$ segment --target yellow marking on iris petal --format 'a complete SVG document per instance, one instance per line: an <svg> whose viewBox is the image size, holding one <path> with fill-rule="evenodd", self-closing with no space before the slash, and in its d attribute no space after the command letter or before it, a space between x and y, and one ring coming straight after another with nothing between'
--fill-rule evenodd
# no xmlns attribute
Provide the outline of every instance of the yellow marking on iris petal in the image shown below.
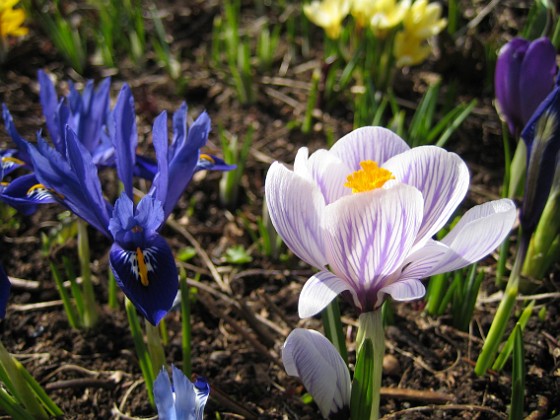
<svg viewBox="0 0 560 420"><path fill-rule="evenodd" d="M376 162L370 160L366 160L359 163L362 169L360 169L354 172L347 177L347 181L344 186L352 189L352 193L357 193L369 191L380 188L389 180L396 179L390 171L383 168L380 168Z"/></svg>
<svg viewBox="0 0 560 420"><path fill-rule="evenodd" d="M26 163L21 160L14 157L8 156L6 157L2 157L2 162L9 162L20 165L24 165Z"/></svg>
<svg viewBox="0 0 560 420"><path fill-rule="evenodd" d="M215 161L210 155L206 154L200 154L200 159L209 161L210 163L215 164Z"/></svg>
<svg viewBox="0 0 560 420"><path fill-rule="evenodd" d="M2 181L1 183L0 181L0 185L3 186L8 186L9 184L9 182L6 182Z"/></svg>
<svg viewBox="0 0 560 420"><path fill-rule="evenodd" d="M149 286L148 272L144 257L142 250L138 247L137 246L136 255L138 263L138 270L140 278L140 280L143 286Z"/></svg>

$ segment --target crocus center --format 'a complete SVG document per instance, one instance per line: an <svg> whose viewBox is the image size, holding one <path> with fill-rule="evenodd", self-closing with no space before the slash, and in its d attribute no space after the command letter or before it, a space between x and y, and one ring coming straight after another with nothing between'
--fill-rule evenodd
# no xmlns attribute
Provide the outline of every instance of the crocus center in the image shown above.
<svg viewBox="0 0 560 420"><path fill-rule="evenodd" d="M359 163L362 168L352 173L347 177L347 181L344 186L352 189L352 193L357 193L369 191L380 188L389 180L396 179L390 171L383 168L380 168L376 162L370 160L366 160Z"/></svg>

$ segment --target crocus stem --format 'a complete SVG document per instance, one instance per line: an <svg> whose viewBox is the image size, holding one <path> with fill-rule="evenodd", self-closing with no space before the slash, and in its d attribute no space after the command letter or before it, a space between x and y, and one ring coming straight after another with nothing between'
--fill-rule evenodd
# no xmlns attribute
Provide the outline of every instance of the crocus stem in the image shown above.
<svg viewBox="0 0 560 420"><path fill-rule="evenodd" d="M78 252L82 279L84 303L83 324L84 328L90 328L96 324L97 320L97 310L93 286L91 279L90 258L89 242L87 230L87 223L79 219L77 223L78 229Z"/></svg>
<svg viewBox="0 0 560 420"><path fill-rule="evenodd" d="M479 376L484 375L493 362L499 346L504 335L507 324L512 312L519 290L521 270L524 262L527 250L528 242L523 235L522 235L515 262L504 293L504 297L501 301L495 315L491 326L476 364L474 371Z"/></svg>
<svg viewBox="0 0 560 420"><path fill-rule="evenodd" d="M515 152L510 165L509 178L508 194L510 198L514 198L520 191L519 191L523 183L525 171L527 155L527 149L524 141L520 140L517 145Z"/></svg>
<svg viewBox="0 0 560 420"><path fill-rule="evenodd" d="M344 334L342 325L338 300L336 298L322 311L322 318L325 335L332 343L342 357L346 364L348 363L348 358Z"/></svg>
<svg viewBox="0 0 560 420"><path fill-rule="evenodd" d="M363 342L367 338L371 339L373 346L373 370L372 379L373 383L371 388L372 394L372 401L371 412L369 418L371 420L375 420L379 418L380 397L380 392L382 376L382 367L384 354L385 350L383 322L381 309L377 311L362 313L359 318L359 324L356 343L358 353Z"/></svg>

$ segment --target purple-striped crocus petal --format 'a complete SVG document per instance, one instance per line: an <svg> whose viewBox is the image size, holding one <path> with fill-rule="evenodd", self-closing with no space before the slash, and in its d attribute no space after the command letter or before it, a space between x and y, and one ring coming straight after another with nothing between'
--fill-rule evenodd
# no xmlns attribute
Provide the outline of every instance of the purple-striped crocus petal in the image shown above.
<svg viewBox="0 0 560 420"><path fill-rule="evenodd" d="M414 246L409 254L401 266L401 269L394 273L394 281L411 280L419 280L427 277L440 262L448 251L448 247L440 242L430 239L420 247Z"/></svg>
<svg viewBox="0 0 560 420"><path fill-rule="evenodd" d="M38 181L50 190L54 191L57 199L74 213L86 221L107 236L111 236L108 230L110 206L103 197L96 167L91 160L91 155L79 142L72 131L68 130L66 135L68 156L72 161L71 163L47 144L39 134L36 146L28 143L28 149L35 172Z"/></svg>
<svg viewBox="0 0 560 420"><path fill-rule="evenodd" d="M113 113L113 121L109 123L114 125L114 130L110 130L112 137L113 144L116 150L116 164L119 177L123 184L124 190L129 197L133 197L133 187L132 183L133 177L133 169L135 165L135 161L137 142L138 138L135 117L134 100L129 86L125 83L120 92Z"/></svg>
<svg viewBox="0 0 560 420"><path fill-rule="evenodd" d="M354 301L354 305L362 310L362 307L355 290L352 289L352 285L328 271L323 270L315 274L307 280L299 296L298 311L300 318L306 318L314 316L323 310L335 298L341 293L345 291L349 291Z"/></svg>
<svg viewBox="0 0 560 420"><path fill-rule="evenodd" d="M347 196L326 207L323 222L327 258L331 269L338 276L353 284L352 288L356 290L364 311L372 310L376 305L377 291L384 286L384 282L401 266L412 247L422 220L423 199L421 193L413 187L398 183L391 188L368 191Z"/></svg>
<svg viewBox="0 0 560 420"><path fill-rule="evenodd" d="M162 237L156 234L146 240L143 248L124 249L117 243L113 244L110 251L110 264L117 283L138 310L151 324L156 325L169 312L178 290L178 273L171 249ZM144 264L147 272L148 284L144 285L141 278L142 264Z"/></svg>
<svg viewBox="0 0 560 420"><path fill-rule="evenodd" d="M384 294L390 295L395 301L409 301L419 299L425 295L425 288L421 281L412 279L401 280L383 287L378 291L377 301L382 303L384 299Z"/></svg>
<svg viewBox="0 0 560 420"><path fill-rule="evenodd" d="M199 149L206 144L210 130L210 119L206 112L203 112L189 128L186 141L180 142L174 147L174 154L169 160L169 180L167 197L164 205L165 217L169 216L191 179L197 165L200 153Z"/></svg>
<svg viewBox="0 0 560 420"><path fill-rule="evenodd" d="M9 297L10 292L11 284L7 275L2 265L0 263L0 319L5 318L6 309Z"/></svg>
<svg viewBox="0 0 560 420"><path fill-rule="evenodd" d="M156 119L154 122L152 133L153 144L156 152L157 170L149 193L161 202L165 204L168 191L169 172L168 155L168 147L167 114L164 110Z"/></svg>
<svg viewBox="0 0 560 420"><path fill-rule="evenodd" d="M514 38L502 47L498 55L495 72L495 93L500 114L508 124L510 132L514 134L522 128L520 102L520 94L519 83L521 75L521 66L530 41L520 38Z"/></svg>
<svg viewBox="0 0 560 420"><path fill-rule="evenodd" d="M276 162L271 165L266 177L265 186L265 193L271 220L277 232L289 248L301 259L311 265L320 269L326 265L327 261L325 255L324 241L321 226L321 216L325 206L324 199L318 187L309 180L302 177L289 170L280 163Z"/></svg>
<svg viewBox="0 0 560 420"><path fill-rule="evenodd" d="M450 232L441 242L449 248L438 265L433 268L429 275L447 272L459 269L477 261L486 256L500 244L509 234L516 219L517 213L514 203L508 199L500 199L470 208Z"/></svg>
<svg viewBox="0 0 560 420"><path fill-rule="evenodd" d="M469 175L467 167L463 160L457 155L434 146L422 146L410 150L391 159L382 166L392 172L396 179L401 182L415 187L421 192L424 200L424 217L416 240L416 244L430 238L442 228L465 196L469 186Z"/></svg>
<svg viewBox="0 0 560 420"><path fill-rule="evenodd" d="M351 382L349 372L342 358L331 342L319 333L315 331L298 328L292 331L284 343L282 354L283 363L288 375L299 377L307 390L312 396L325 419L338 414L340 418L349 418L343 415L349 413L349 408L351 392Z"/></svg>
<svg viewBox="0 0 560 420"><path fill-rule="evenodd" d="M164 365L160 371L153 384L154 401L157 409L159 419L164 420L177 420L175 409L175 402L173 393L173 389L167 370Z"/></svg>
<svg viewBox="0 0 560 420"><path fill-rule="evenodd" d="M410 149L406 142L397 135L391 131L382 127L377 127L370 126L359 128L349 133L336 142L330 150L330 152L336 155L347 164L351 171L356 171L361 168L360 163L365 160L371 160L377 162L379 166L392 157Z"/></svg>
<svg viewBox="0 0 560 420"><path fill-rule="evenodd" d="M7 104L2 103L2 114L5 125L6 130L16 145L18 149L18 153L16 157L29 164L31 162L27 148L27 141L20 136L16 128L11 115L6 105Z"/></svg>
<svg viewBox="0 0 560 420"><path fill-rule="evenodd" d="M325 199L326 204L330 204L340 198L351 193L351 189L344 186L347 180L348 175L353 172L351 168L336 155L325 150L318 150L310 156L308 160L309 170L313 179L321 191Z"/></svg>
<svg viewBox="0 0 560 420"><path fill-rule="evenodd" d="M543 37L531 42L525 54L524 60L521 65L521 76L519 82L519 88L521 119L523 125L527 123L539 105L547 96L551 92L554 85L554 78L557 72L556 57L556 51L551 41L547 37Z"/></svg>
<svg viewBox="0 0 560 420"><path fill-rule="evenodd" d="M46 122L47 129L50 136L54 143L56 143L63 137L63 131L60 131L60 126L56 119L57 109L58 111L59 100L54 86L50 78L43 70L38 70L39 93L39 97L41 105Z"/></svg>

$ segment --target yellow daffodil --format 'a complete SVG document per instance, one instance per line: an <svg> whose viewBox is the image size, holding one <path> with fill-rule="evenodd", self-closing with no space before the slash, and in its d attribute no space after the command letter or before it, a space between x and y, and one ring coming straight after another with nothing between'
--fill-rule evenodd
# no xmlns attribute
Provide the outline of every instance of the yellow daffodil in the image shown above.
<svg viewBox="0 0 560 420"><path fill-rule="evenodd" d="M350 10L350 0L325 0L321 1L315 0L312 3L305 5L303 9L305 14L310 21L324 29L328 37L334 39L339 38L341 31L341 23L348 14Z"/></svg>
<svg viewBox="0 0 560 420"><path fill-rule="evenodd" d="M28 28L22 26L25 19L25 12L21 9L12 9L20 0L0 0L0 37L4 39L10 35L15 36L23 36L27 34Z"/></svg>
<svg viewBox="0 0 560 420"><path fill-rule="evenodd" d="M394 42L394 50L393 50L396 61L396 66L399 67L410 66L418 64L422 62L430 55L432 48L425 38L418 38L412 33L405 31L401 31L396 34Z"/></svg>
<svg viewBox="0 0 560 420"><path fill-rule="evenodd" d="M380 37L384 37L388 31L401 23L410 6L410 0L402 0L397 3L396 0L372 0L371 3L373 9L370 18L370 26L376 36Z"/></svg>
<svg viewBox="0 0 560 420"><path fill-rule="evenodd" d="M441 18L442 9L440 3L430 3L426 0L416 0L409 9L403 20L404 29L408 34L420 39L426 39L438 34L448 24L446 19Z"/></svg>

